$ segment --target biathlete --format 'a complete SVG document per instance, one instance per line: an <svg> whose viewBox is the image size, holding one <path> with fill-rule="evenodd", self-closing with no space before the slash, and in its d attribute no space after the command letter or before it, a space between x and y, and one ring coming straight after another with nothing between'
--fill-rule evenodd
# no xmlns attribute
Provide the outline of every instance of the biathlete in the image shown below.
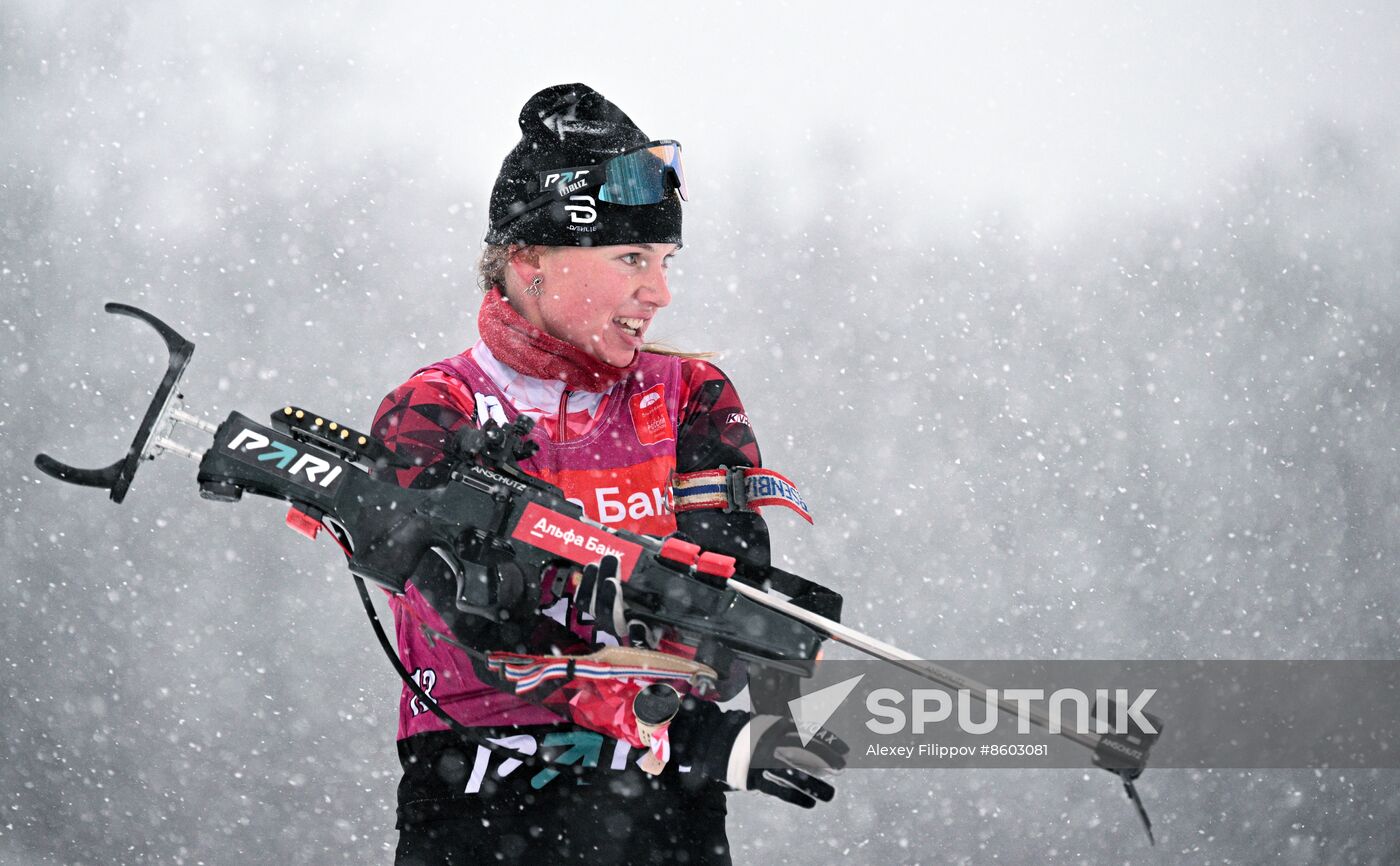
<svg viewBox="0 0 1400 866"><path fill-rule="evenodd" d="M490 224L479 266L484 296L478 317L479 339L464 352L420 369L385 398L374 420L373 434L416 465L386 472L404 487L441 484L444 452L458 428L530 416L539 449L521 468L563 489L594 521L656 536L680 535L704 548L766 567L770 546L764 520L754 508L715 493L717 478L733 472L762 475L758 444L734 387L719 369L701 358L649 349L644 341L655 316L670 303L667 268L682 243L682 199L687 197L679 143L651 140L617 107L586 85L553 86L532 96L519 114L520 141L503 161L490 200ZM630 743L624 729L637 723L620 702L645 684L565 683L551 704L526 699L439 634L485 652L575 655L628 640L580 617L567 598L547 595L545 608L519 621L494 622L454 611L452 577L442 569L423 568L392 602L400 656L424 693L479 737L473 742L451 728L405 686L400 701L398 748L404 771L398 792L398 864L535 863L652 863L729 864L731 860L725 829L726 791L754 788L806 807L833 796L828 777L842 765L837 745L818 738L803 748L791 724L690 699L666 729L668 750L657 773L658 751ZM749 755L759 742L803 757L776 773L750 768ZM509 760L510 753L557 758L557 769Z"/></svg>

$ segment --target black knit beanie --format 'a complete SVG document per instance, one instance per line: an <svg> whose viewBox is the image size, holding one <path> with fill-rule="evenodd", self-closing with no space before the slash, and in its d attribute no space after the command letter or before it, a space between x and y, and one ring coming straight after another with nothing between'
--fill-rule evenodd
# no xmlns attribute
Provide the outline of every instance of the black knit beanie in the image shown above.
<svg viewBox="0 0 1400 866"><path fill-rule="evenodd" d="M674 189L660 204L628 206L599 201L587 190L567 201L557 199L502 223L508 216L526 209L544 188L543 183L553 170L601 164L607 159L642 146L652 141L616 106L587 85L577 83L552 86L530 97L518 116L522 139L504 159L490 197L490 223L485 240L487 244L536 244L552 246L597 246L633 243L681 243L682 227L681 202Z"/></svg>

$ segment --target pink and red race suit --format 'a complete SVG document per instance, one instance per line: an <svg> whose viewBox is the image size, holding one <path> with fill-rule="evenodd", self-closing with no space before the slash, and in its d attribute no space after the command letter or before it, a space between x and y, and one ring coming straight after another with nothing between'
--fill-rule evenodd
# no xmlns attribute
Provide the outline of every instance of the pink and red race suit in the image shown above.
<svg viewBox="0 0 1400 866"><path fill-rule="evenodd" d="M523 412L537 421L531 436L541 447L521 468L557 486L591 518L604 524L660 537L678 530L671 494L676 474L730 466L759 466L759 452L742 405L727 378L714 365L688 358L642 352L633 371L603 393L569 391L562 382L527 377L497 360L482 341L464 352L422 369L384 399L375 418L373 434L396 452L412 457L418 465L395 473L398 484L423 487L436 482L446 445L460 426L494 420L504 425ZM423 626L447 634L450 627L411 582L405 594L392 597L400 656L420 686L460 723L474 728L558 724L560 714L483 683L462 651L425 635ZM449 727L403 687L397 736L402 741ZM594 633L591 626L575 621L562 600L540 616L551 615L569 627L577 644L560 648L559 630L550 633L550 645L565 652L587 652ZM725 550L752 561L767 562L767 534L757 514L746 514L741 549ZM574 722L590 728L590 707L576 703L556 708ZM508 648L481 646L486 651Z"/></svg>

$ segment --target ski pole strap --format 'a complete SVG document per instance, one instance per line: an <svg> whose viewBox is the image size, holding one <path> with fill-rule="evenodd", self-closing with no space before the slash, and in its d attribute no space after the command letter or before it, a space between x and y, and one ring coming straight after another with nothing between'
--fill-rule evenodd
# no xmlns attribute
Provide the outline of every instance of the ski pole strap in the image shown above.
<svg viewBox="0 0 1400 866"><path fill-rule="evenodd" d="M735 466L688 473L677 473L673 487L673 507L676 512L715 509L731 512L741 510L754 511L767 506L781 506L793 510L809 523L814 523L810 513L795 484L778 472L764 468Z"/></svg>

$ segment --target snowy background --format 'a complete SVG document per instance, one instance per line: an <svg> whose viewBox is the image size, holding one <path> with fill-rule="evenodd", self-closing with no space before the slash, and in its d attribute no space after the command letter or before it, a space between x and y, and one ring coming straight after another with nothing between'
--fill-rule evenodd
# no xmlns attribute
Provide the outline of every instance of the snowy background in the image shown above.
<svg viewBox="0 0 1400 866"><path fill-rule="evenodd" d="M650 135L683 140L692 195L672 306L656 334L688 349L715 349L744 396L770 464L798 480L819 519L813 530L778 514L771 522L788 565L846 592L849 623L932 658L1397 658L1400 346L1400 10L1393 4L1079 4L1071 11L1009 6L993 12L813 4L706 4L704 16L644 3L463 8L459 4L2 2L0 13L0 451L2 455L0 863L387 863L393 858L395 684L333 547L284 531L275 503L213 504L197 498L192 465L171 458L143 468L125 504L36 476L36 451L88 466L119 457L164 365L163 347L142 325L100 312L106 299L143 305L198 343L184 388L195 411L260 415L291 401L363 427L383 394L419 364L459 351L474 338L475 274L489 188L524 99L546 84L584 80L620 104ZM1122 791L1101 771L850 772L833 804L810 814L752 794L730 800L736 863L1383 863L1400 861L1400 774L1374 771L1150 771L1141 782L1161 843L1149 850Z"/></svg>

